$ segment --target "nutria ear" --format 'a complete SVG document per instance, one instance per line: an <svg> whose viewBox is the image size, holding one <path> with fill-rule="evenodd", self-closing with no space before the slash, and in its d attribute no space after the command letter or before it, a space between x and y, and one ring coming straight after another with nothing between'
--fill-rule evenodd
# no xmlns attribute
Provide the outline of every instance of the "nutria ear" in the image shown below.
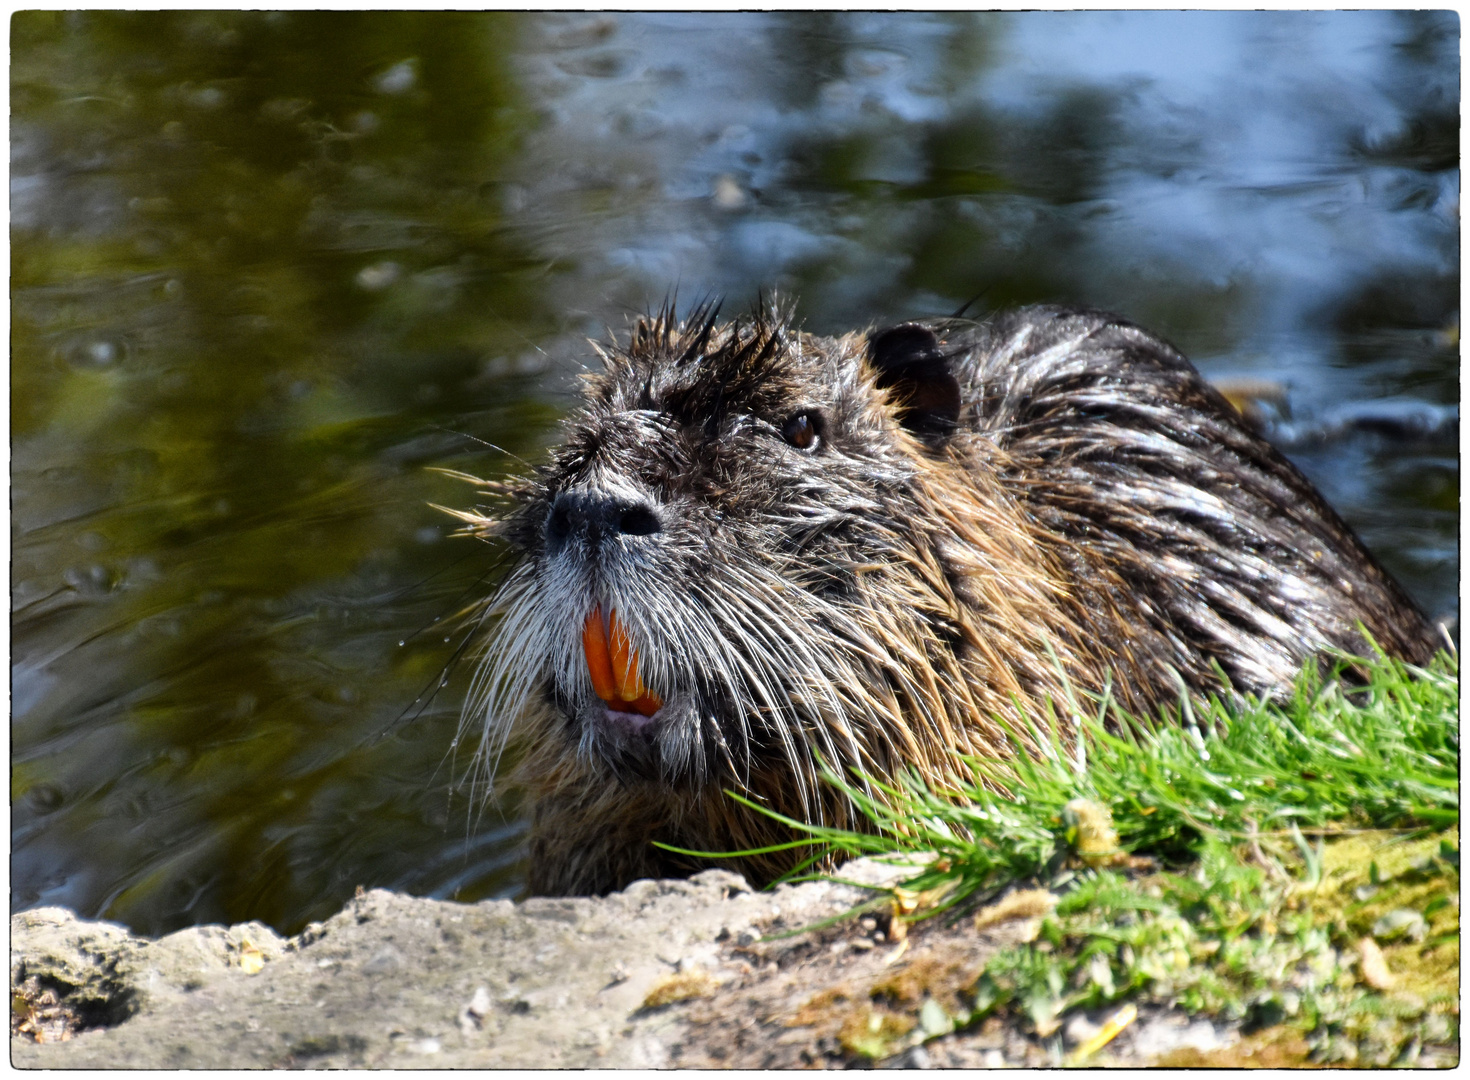
<svg viewBox="0 0 1470 1080"><path fill-rule="evenodd" d="M961 406L960 388L936 335L929 329L918 324L908 323L872 332L868 339L868 360L879 371L875 386L881 389L892 388L891 399L900 406L900 421L907 430L928 441L936 441L951 433L957 425Z"/></svg>

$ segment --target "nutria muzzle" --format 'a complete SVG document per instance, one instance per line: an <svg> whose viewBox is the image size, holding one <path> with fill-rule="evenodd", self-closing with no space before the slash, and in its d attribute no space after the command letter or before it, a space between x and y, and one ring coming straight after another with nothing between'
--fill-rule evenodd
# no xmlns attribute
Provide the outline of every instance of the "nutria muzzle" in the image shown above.
<svg viewBox="0 0 1470 1080"><path fill-rule="evenodd" d="M1058 711L1067 723L1074 702L1105 691L1133 715L1154 716L1186 694L1280 694L1327 650L1368 651L1366 634L1391 655L1426 662L1438 644L1427 621L1302 475L1250 429L1174 348L1126 321L1096 312L1034 307L983 322L913 323L834 338L805 335L771 313L720 324L706 309L681 322L670 311L636 324L627 346L607 348L549 461L523 480L485 487L510 502L504 514L462 514L478 534L505 538L519 556L490 605L497 616L473 700L488 769L514 731L525 748L516 778L532 800L531 889L544 893L599 892L702 865L651 843L715 852L767 847L791 838L785 827L727 797L726 790L798 820L861 828L853 807L820 780L820 764L881 779L909 769L939 786L965 773L956 756L1018 752L1001 725ZM800 856L778 850L733 862L757 883L789 869Z"/></svg>
<svg viewBox="0 0 1470 1080"><path fill-rule="evenodd" d="M584 753L601 758L608 766L624 773L630 766L639 776L660 768L663 725L688 709L664 709L665 696L648 688L641 674L648 666L643 657L646 644L663 636L649 631L648 620L628 613L640 610L656 615L659 610L662 517L656 504L629 484L606 481L565 488L549 498L545 516L539 585L547 597L542 618L549 623L562 622L579 630L580 653L568 663L553 664L548 674L554 703L575 732Z"/></svg>

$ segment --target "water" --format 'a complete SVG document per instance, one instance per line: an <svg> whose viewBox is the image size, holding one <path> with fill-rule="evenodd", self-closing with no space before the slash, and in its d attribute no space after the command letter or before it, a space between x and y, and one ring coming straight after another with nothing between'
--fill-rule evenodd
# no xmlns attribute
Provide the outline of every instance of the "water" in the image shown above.
<svg viewBox="0 0 1470 1080"><path fill-rule="evenodd" d="M1406 442L1357 431L1317 438L1351 410L1453 408L1458 390L1458 19L1427 12L611 15L116 13L19 13L12 22L13 905L56 903L153 933L202 922L260 918L288 932L335 911L358 884L466 899L514 893L523 877L517 807L476 805L456 785L468 760L452 743L468 673L453 615L490 587L499 557L428 504L466 505L472 494L433 466L499 476L550 443L586 344L677 289L682 302L718 292L737 310L766 289L791 295L812 331L1046 299L1116 309L1169 337L1213 377L1266 377L1285 385L1290 452L1429 611L1453 608L1457 592L1458 460L1452 434Z"/></svg>

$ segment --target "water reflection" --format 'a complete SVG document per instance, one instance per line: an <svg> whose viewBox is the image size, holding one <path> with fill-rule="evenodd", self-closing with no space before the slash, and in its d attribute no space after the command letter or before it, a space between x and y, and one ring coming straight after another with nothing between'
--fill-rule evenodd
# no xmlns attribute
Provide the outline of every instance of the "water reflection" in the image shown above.
<svg viewBox="0 0 1470 1080"><path fill-rule="evenodd" d="M548 328L531 261L484 190L508 164L527 120L504 70L515 26L498 18L25 13L15 20L16 171L23 191L14 219L15 776L17 901L63 903L153 930L194 921L259 917L283 926L328 914L356 884L397 881L425 888L423 849L463 847L465 813L446 796L457 701L437 699L410 725L393 723L450 656L438 628L398 641L452 608L489 561L442 542L450 524L425 503L462 501L463 490L422 468L460 458L480 472L502 468L459 432L487 434L512 451L545 423L521 378L486 375L487 359L522 353Z"/></svg>
<svg viewBox="0 0 1470 1080"><path fill-rule="evenodd" d="M537 454L590 336L666 294L726 293L735 307L768 288L796 294L808 328L823 331L979 306L1053 299L1115 308L1165 333L1215 375L1267 377L1286 387L1284 424L1306 432L1369 405L1444 408L1458 400L1458 24L1435 12L599 15L27 12L12 21L14 903L59 903L156 932L194 922L261 918L287 930L334 911L359 883L469 898L516 888L519 829L512 806L477 819L451 783L465 762L450 750L464 678L429 696L457 645L443 618L486 587L497 553L447 536L453 524L426 504L463 504L466 491L427 465L497 474ZM1455 598L1459 471L1451 435L1408 444L1354 432L1295 441L1292 452L1430 609Z"/></svg>

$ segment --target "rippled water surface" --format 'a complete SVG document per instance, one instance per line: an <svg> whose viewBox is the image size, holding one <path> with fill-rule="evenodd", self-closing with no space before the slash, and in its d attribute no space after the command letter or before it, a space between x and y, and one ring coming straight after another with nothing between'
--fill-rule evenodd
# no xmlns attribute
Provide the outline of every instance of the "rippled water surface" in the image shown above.
<svg viewBox="0 0 1470 1080"><path fill-rule="evenodd" d="M806 328L825 333L895 319L1045 300L1113 308L1173 339L1210 377L1272 380L1279 439L1429 611L1454 607L1458 572L1458 19L1434 13L1050 13L986 15L607 15L112 13L20 13L12 21L13 905L57 903L154 933L193 923L259 918L288 931L335 911L358 884L470 899L519 888L522 826L513 805L478 806L458 787L468 756L452 746L468 671L450 618L494 581L499 551L463 538L432 504L465 505L471 493L434 465L493 477L534 458L552 438L586 345L677 288L681 301L719 292L737 310L766 289L795 296ZM1405 425L1344 422L1360 416L1429 416L1425 437L1405 438Z"/></svg>

